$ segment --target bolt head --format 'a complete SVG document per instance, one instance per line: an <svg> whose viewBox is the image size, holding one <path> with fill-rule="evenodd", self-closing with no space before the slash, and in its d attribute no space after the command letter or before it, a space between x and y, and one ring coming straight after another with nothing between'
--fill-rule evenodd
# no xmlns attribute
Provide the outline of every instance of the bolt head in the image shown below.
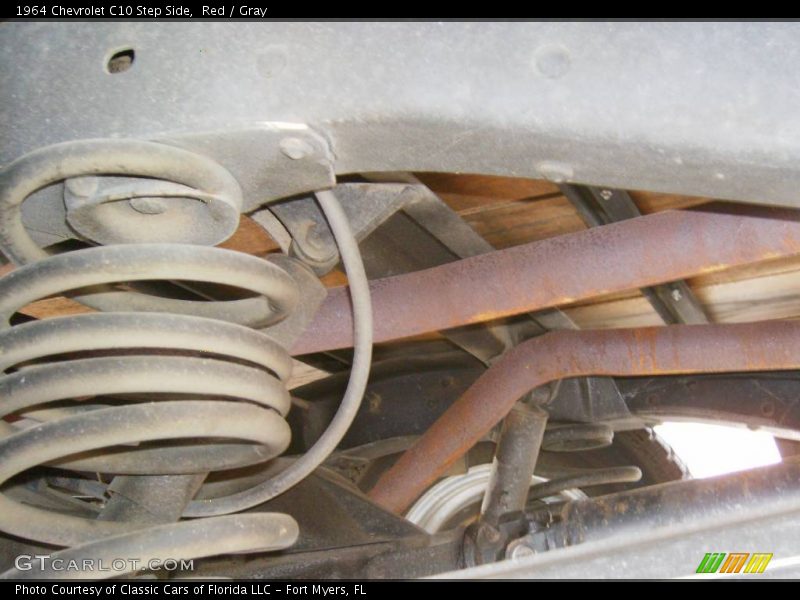
<svg viewBox="0 0 800 600"><path fill-rule="evenodd" d="M534 555L535 551L529 546L523 543L519 543L513 546L510 550L510 557L514 559L518 559Z"/></svg>
<svg viewBox="0 0 800 600"><path fill-rule="evenodd" d="M313 148L309 143L302 139L294 137L288 137L283 139L282 139L279 145L282 153L289 158L293 160L297 160L305 158L313 153Z"/></svg>
<svg viewBox="0 0 800 600"><path fill-rule="evenodd" d="M482 528L480 532L486 541L492 544L498 543L501 539L501 534L498 530L493 527L486 527Z"/></svg>

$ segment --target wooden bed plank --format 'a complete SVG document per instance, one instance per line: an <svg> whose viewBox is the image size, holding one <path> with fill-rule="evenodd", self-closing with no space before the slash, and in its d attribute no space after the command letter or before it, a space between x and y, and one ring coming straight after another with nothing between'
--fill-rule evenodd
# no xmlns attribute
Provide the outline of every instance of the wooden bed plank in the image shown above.
<svg viewBox="0 0 800 600"><path fill-rule="evenodd" d="M578 213L567 199L562 196L551 198L520 201L504 205L496 209L462 215L468 224L496 248L500 249L553 237L582 230L586 228Z"/></svg>
<svg viewBox="0 0 800 600"><path fill-rule="evenodd" d="M432 173L417 173L416 177L433 190L457 212L468 213L497 204L505 204L523 199L554 195L559 193L557 186L549 181L491 176Z"/></svg>

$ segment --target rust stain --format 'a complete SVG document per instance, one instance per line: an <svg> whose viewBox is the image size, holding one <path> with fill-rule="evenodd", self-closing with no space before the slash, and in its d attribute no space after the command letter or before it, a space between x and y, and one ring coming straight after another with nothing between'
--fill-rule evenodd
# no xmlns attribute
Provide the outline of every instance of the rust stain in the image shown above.
<svg viewBox="0 0 800 600"><path fill-rule="evenodd" d="M478 323L490 321L497 319L502 318L507 315L496 311L484 311L473 316L469 318L469 323Z"/></svg>
<svg viewBox="0 0 800 600"><path fill-rule="evenodd" d="M524 342L507 353L484 373L381 478L369 494L373 500L390 510L401 514L431 484L505 416L522 396L531 389L558 379L594 375L643 376L800 369L800 321L768 321L742 324L683 325L629 329L552 332Z"/></svg>
<svg viewBox="0 0 800 600"><path fill-rule="evenodd" d="M733 267L800 254L800 220L780 211L765 218L757 211L735 213L707 210L709 205L702 211L669 211L514 247L403 275L375 280L370 283L373 302L376 342L383 342L553 307L710 273ZM292 354L297 355L352 346L352 319L347 287L333 288L309 327L292 349Z"/></svg>

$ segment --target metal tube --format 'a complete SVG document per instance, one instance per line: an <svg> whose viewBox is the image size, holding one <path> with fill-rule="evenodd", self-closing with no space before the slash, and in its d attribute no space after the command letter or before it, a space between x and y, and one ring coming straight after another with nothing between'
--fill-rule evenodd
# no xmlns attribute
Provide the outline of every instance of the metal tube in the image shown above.
<svg viewBox="0 0 800 600"><path fill-rule="evenodd" d="M532 532L511 545L511 554L524 555L514 550L520 544L528 547L528 557L440 575L445 578L612 578L714 577L698 567L707 552L774 553L775 559L768 567L780 576L797 576L800 551L800 462L790 460L778 465L708 479L673 482L565 504L545 528L534 525ZM732 569L727 572L735 576L737 571ZM533 554L534 550L548 550Z"/></svg>
<svg viewBox="0 0 800 600"><path fill-rule="evenodd" d="M481 523L496 526L504 514L521 511L525 508L528 492L544 435L548 417L548 413L540 408L519 401L505 418L495 455L492 470L481 509Z"/></svg>
<svg viewBox="0 0 800 600"><path fill-rule="evenodd" d="M790 461L773 467L754 469L725 477L675 482L611 494L586 501L566 503L558 509L558 515L546 533L549 547L564 547L608 538L623 533L635 535L639 532L675 527L695 521L712 521L714 517L724 519L740 519L743 506L761 512L761 507L777 501L777 506L797 510L800 499L800 463Z"/></svg>
<svg viewBox="0 0 800 600"><path fill-rule="evenodd" d="M754 262L800 254L800 213L781 209L725 206L717 208L707 206L700 210L664 212L469 258L416 272L372 281L370 287L374 309L374 343L382 342L561 305L612 293L664 283ZM290 351L295 355L352 346L352 316L347 288L341 287L331 290L312 323Z"/></svg>
<svg viewBox="0 0 800 600"><path fill-rule="evenodd" d="M581 473L568 475L537 484L530 488L528 496L529 500L546 498L557 494L565 490L582 488L619 483L636 482L640 481L642 477L642 471L637 466L620 466L594 469Z"/></svg>
<svg viewBox="0 0 800 600"><path fill-rule="evenodd" d="M399 512L410 506L414 499L507 414L517 400L533 388L561 378L595 375L630 376L750 371L787 370L800 368L800 322L769 321L758 323L718 325L681 325L632 329L552 332L527 341L507 353L483 374L382 477L369 495L388 510Z"/></svg>
<svg viewBox="0 0 800 600"><path fill-rule="evenodd" d="M641 216L639 209L627 191L584 186L573 184L563 184L558 187L578 211L587 226L596 227ZM702 324L710 321L701 304L695 296L689 285L684 281L674 281L669 284L640 290L666 324Z"/></svg>

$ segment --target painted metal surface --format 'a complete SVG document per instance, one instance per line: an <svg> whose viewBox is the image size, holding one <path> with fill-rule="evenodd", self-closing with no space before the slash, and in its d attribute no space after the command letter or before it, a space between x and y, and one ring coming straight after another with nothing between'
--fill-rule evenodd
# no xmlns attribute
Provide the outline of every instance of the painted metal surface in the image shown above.
<svg viewBox="0 0 800 600"><path fill-rule="evenodd" d="M796 23L511 22L479 23L349 22L165 23L117 22L96 23L9 22L0 29L0 133L3 138L0 163L42 146L87 137L128 137L154 139L169 133L257 129L265 123L307 124L332 143L337 174L379 171L430 171L498 174L689 194L797 207L800 175L800 72L792 67L800 61L800 26ZM108 59L123 48L135 51L135 62L124 72L109 72ZM277 163L254 156L261 171ZM296 142L287 148L303 164Z"/></svg>

